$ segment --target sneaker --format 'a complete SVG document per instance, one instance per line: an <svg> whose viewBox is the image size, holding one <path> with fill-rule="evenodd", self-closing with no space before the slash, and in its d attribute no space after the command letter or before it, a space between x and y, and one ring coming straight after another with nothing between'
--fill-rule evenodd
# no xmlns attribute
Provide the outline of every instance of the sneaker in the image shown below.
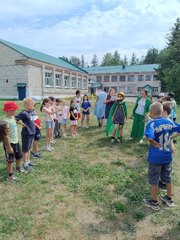
<svg viewBox="0 0 180 240"><path fill-rule="evenodd" d="M23 166L24 170L28 171L32 171L35 170L31 167L33 166L28 165L30 164L26 165L23 164Z"/></svg>
<svg viewBox="0 0 180 240"><path fill-rule="evenodd" d="M165 196L160 195L160 200L161 198L162 202L166 203L169 207L175 207L175 205L171 197L170 199L166 194Z"/></svg>
<svg viewBox="0 0 180 240"><path fill-rule="evenodd" d="M17 180L17 176L16 178L13 174L12 176L8 176L7 179L7 181L12 182L18 181Z"/></svg>
<svg viewBox="0 0 180 240"><path fill-rule="evenodd" d="M133 140L135 138L129 137L129 140Z"/></svg>
<svg viewBox="0 0 180 240"><path fill-rule="evenodd" d="M121 143L121 140L118 136L117 141L117 143Z"/></svg>
<svg viewBox="0 0 180 240"><path fill-rule="evenodd" d="M57 142L55 140L51 140L50 143L53 144Z"/></svg>
<svg viewBox="0 0 180 240"><path fill-rule="evenodd" d="M142 139L138 142L141 144L143 144L143 139Z"/></svg>
<svg viewBox="0 0 180 240"><path fill-rule="evenodd" d="M152 209L157 211L160 210L159 202L154 202L154 200L150 199L144 199L143 201L145 206L146 206Z"/></svg>
<svg viewBox="0 0 180 240"><path fill-rule="evenodd" d="M39 153L35 153L31 152L33 158L42 158L42 157Z"/></svg>
<svg viewBox="0 0 180 240"><path fill-rule="evenodd" d="M51 149L51 151L56 149L52 148L54 147L49 146L49 149Z"/></svg>
<svg viewBox="0 0 180 240"><path fill-rule="evenodd" d="M37 166L37 164L30 162L28 164L30 167Z"/></svg>
<svg viewBox="0 0 180 240"><path fill-rule="evenodd" d="M27 172L24 168L20 168L15 170L17 171L15 172L23 173L27 173Z"/></svg>
<svg viewBox="0 0 180 240"><path fill-rule="evenodd" d="M110 143L114 144L113 143L115 142L115 138L113 137L112 136Z"/></svg>
<svg viewBox="0 0 180 240"><path fill-rule="evenodd" d="M47 146L43 149L46 151L51 152L53 150L49 147Z"/></svg>

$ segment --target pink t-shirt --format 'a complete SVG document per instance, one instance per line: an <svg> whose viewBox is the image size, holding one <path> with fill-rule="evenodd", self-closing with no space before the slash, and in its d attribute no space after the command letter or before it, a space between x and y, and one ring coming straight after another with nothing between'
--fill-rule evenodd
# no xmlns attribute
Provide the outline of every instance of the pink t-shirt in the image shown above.
<svg viewBox="0 0 180 240"><path fill-rule="evenodd" d="M64 106L62 109L62 118L64 119L68 119L69 113L69 107L68 106Z"/></svg>

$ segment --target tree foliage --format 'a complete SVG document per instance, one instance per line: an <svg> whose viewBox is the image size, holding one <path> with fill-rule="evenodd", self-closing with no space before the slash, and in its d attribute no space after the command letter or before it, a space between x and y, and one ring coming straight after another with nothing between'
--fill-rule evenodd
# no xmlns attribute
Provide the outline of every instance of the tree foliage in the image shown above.
<svg viewBox="0 0 180 240"><path fill-rule="evenodd" d="M70 62L75 65L78 66L80 66L80 59L79 58L75 56L71 56L70 58Z"/></svg>
<svg viewBox="0 0 180 240"><path fill-rule="evenodd" d="M180 101L180 19L177 19L176 22L172 28L171 32L168 37L167 47L161 51L158 57L159 68L157 70L158 74L157 77L161 80L162 90L163 91L167 92L171 91L175 93L177 100Z"/></svg>
<svg viewBox="0 0 180 240"><path fill-rule="evenodd" d="M94 67L98 66L99 64L99 62L96 54L94 54L91 62L91 66Z"/></svg>
<svg viewBox="0 0 180 240"><path fill-rule="evenodd" d="M157 63L158 53L159 55L158 49L157 49L153 47L148 50L143 62L145 64L153 64Z"/></svg>

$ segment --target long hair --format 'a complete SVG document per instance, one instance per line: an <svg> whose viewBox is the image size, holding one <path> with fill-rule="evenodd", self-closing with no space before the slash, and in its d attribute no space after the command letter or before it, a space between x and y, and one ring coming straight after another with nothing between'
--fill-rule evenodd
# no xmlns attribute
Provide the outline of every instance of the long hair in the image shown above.
<svg viewBox="0 0 180 240"><path fill-rule="evenodd" d="M83 103L85 101L84 98L85 97L87 97L87 101L89 101L88 96L86 93L83 97Z"/></svg>
<svg viewBox="0 0 180 240"><path fill-rule="evenodd" d="M41 113L42 112L42 108L46 105L44 104L50 101L50 99L48 98L44 98L40 108Z"/></svg>
<svg viewBox="0 0 180 240"><path fill-rule="evenodd" d="M6 130L6 128L8 124L6 121L0 121L0 141L4 142L6 137L7 137Z"/></svg>

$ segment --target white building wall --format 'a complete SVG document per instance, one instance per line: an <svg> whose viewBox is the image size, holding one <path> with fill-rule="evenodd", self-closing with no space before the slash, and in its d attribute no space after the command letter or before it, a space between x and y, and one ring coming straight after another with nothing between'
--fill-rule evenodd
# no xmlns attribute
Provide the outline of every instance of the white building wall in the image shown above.
<svg viewBox="0 0 180 240"><path fill-rule="evenodd" d="M28 75L27 74L27 66L21 65L13 65L11 66L0 66L0 98L18 98L17 83L25 83L27 84Z"/></svg>
<svg viewBox="0 0 180 240"><path fill-rule="evenodd" d="M15 60L24 60L27 58L18 52L12 49L1 43L0 44L0 66L11 66L15 64Z"/></svg>
<svg viewBox="0 0 180 240"><path fill-rule="evenodd" d="M43 98L42 97L42 89L43 85L42 80L42 67L35 66L29 65L27 66L28 70L28 80L27 93L29 97L33 97L39 99Z"/></svg>

